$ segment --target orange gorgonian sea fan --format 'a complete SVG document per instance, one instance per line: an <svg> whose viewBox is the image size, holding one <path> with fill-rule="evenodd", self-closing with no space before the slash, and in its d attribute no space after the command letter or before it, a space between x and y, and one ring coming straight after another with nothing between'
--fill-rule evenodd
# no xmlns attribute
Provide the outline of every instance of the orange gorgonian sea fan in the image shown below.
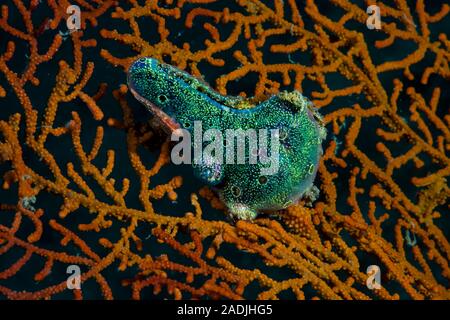
<svg viewBox="0 0 450 320"><path fill-rule="evenodd" d="M0 171L2 182L0 197L0 297L8 299L87 298L148 298L370 299L450 299L449 192L450 158L449 70L450 44L445 31L450 30L449 5L439 1L378 1L382 21L380 30L366 28L367 8L373 1L219 0L91 0L28 0L2 0L0 23ZM151 56L174 65L206 80L221 93L264 97L282 90L298 90L311 99L323 115L328 132L317 180L321 195L311 208L301 202L271 216L263 215L253 221L228 222L224 217L222 204L212 191L200 185L185 170L170 163L168 142L154 129L150 115L126 92L126 68L138 57ZM81 29L68 33L66 26L68 5L80 6ZM368 266L377 265L381 273L381 288L372 290L366 286ZM75 265L81 269L81 289L67 288L67 267Z"/></svg>

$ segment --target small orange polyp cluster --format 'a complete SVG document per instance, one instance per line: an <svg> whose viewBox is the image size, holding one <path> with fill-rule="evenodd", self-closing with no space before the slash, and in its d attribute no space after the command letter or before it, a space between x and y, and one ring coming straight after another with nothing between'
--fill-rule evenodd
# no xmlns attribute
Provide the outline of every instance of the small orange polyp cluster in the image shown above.
<svg viewBox="0 0 450 320"><path fill-rule="evenodd" d="M148 298L146 288L151 286L154 294L166 294L174 298L247 298L276 299L287 294L298 299L397 299L407 297L417 299L450 298L450 248L447 232L450 164L450 118L444 93L435 80L448 81L450 43L445 34L432 34L430 26L448 18L450 8L446 3L430 14L423 0L411 8L402 0L393 7L378 1L382 15L396 22L383 23L381 30L363 32L350 28L347 21L365 26L366 10L347 0L336 0L328 5L345 13L338 19L332 19L323 12L319 1L308 0L301 6L295 1L236 1L238 9L222 7L225 2L206 0L151 1L142 6L134 2L104 0L89 4L84 1L17 1L1 7L0 32L8 41L0 56L0 104L7 111L11 100L21 107L7 118L0 118L0 164L9 168L2 175L1 185L8 196L1 196L0 212L8 220L0 220L0 296L12 299L45 299L69 292L76 299L83 299L83 282L92 281L98 285L99 296L110 299L117 295L110 287L111 277L120 277L124 286L131 286L132 298ZM321 196L311 209L297 203L277 215L235 223L211 218L212 210L224 210L223 205L210 189L203 188L192 194L183 212L158 212L153 204L164 199L181 202L188 201L177 192L184 182L181 176L162 177L162 169L169 164L169 143L157 144L155 135L134 117L126 86L113 82L98 86L97 80L105 65L121 67L125 84L127 67L140 56L152 56L161 60L169 58L173 64L198 76L204 75L204 64L216 70L215 88L225 95L232 85L255 73L258 77L253 92L234 92L260 98L288 88L306 91L320 111L331 134L326 143L318 174ZM69 4L80 5L82 13L81 31L74 32L65 40L56 31L48 48L41 48L41 33L54 31L64 24ZM366 290L366 261L357 258L367 255L378 264L383 274L381 290ZM72 265L81 266L82 290L69 291L66 285L66 274L56 275L55 265ZM415 49L401 57L378 63L374 53L393 48L397 40L415 43ZM34 257L41 263L29 280L28 291L20 291L8 285ZM29 58L25 70L12 70L11 61L24 59L15 50L20 45L27 44ZM32 22L37 6L47 6L49 10L48 30ZM187 32L195 28L197 36L193 39L180 35L184 44L172 40L180 30L172 30L173 21L184 23ZM60 161L53 143L68 141L68 160ZM60 240L60 250L47 249L42 239L45 232ZM157 24L155 38L150 41L141 34L142 23ZM49 82L54 83L43 104L31 88L47 88ZM281 281L263 272L262 265L290 276ZM46 79L39 79L36 73L50 65L57 70ZM19 12L24 23L24 29L11 24L11 12ZM25 154L31 152L49 172L44 175ZM149 145L158 145L160 150L154 162L148 162ZM114 47L132 49L136 55L116 57ZM45 193L55 197L54 206L45 206L38 198ZM232 258L235 253L246 256L252 265L241 266ZM154 244L172 248L168 255L154 255ZM57 54L68 41L73 47L73 57ZM118 130L126 136L111 146L107 138ZM430 95L410 81L415 78L432 89ZM14 249L24 254L11 262L5 256ZM132 279L123 279L122 272L133 268L138 271ZM29 221L34 228L27 234L21 233L21 226ZM433 61L421 69L417 67L431 52ZM129 31L116 30L116 21L128 23ZM309 54L311 61L299 61L294 54ZM273 64L271 57L281 55L288 59ZM246 288L255 283L259 284L256 292L247 293ZM392 78L386 85L381 78L394 70ZM342 81L337 88L330 76L339 76ZM68 222L73 214L82 218L75 224ZM116 263L118 268L113 275L108 267ZM123 112L121 118L111 111L118 108ZM57 117L62 114L69 114L61 123ZM230 61L239 66L228 71ZM93 38L88 39L84 32L88 28ZM139 204L132 203L129 196L135 196ZM68 247L75 247L79 254L74 254ZM50 272L55 282L48 284ZM205 46L196 49L198 40ZM92 234L100 235L94 243ZM190 260L185 265L179 257Z"/></svg>

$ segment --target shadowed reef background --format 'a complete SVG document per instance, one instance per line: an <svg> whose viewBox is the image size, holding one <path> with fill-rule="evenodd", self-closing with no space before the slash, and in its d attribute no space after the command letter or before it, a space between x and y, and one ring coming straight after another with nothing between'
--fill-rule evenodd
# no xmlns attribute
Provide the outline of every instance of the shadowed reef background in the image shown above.
<svg viewBox="0 0 450 320"><path fill-rule="evenodd" d="M159 299L163 298L238 299L450 299L449 236L450 115L449 111L450 7L446 1L378 1L382 20L382 30L368 30L366 9L373 1L227 0L89 0L29 0L2 0L1 5L0 30L0 299ZM312 100L324 117L328 133L316 182L321 195L311 208L301 202L271 216L260 216L254 221L229 222L216 195L195 180L189 168L170 164L168 141L152 128L151 115L126 91L126 68L140 56L152 56L201 78L223 94L265 97L283 90L299 90ZM66 8L73 3L81 7L81 30L69 34L66 27ZM66 284L68 265L81 267L81 290L68 290ZM381 271L381 290L368 290L366 268L377 264Z"/></svg>

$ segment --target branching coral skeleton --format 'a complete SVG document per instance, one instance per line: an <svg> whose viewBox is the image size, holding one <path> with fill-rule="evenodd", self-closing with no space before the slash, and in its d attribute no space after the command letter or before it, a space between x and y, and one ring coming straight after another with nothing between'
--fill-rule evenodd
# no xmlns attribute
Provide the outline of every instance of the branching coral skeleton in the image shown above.
<svg viewBox="0 0 450 320"><path fill-rule="evenodd" d="M154 294L166 293L175 298L249 298L246 288L257 283L255 297L262 299L281 298L285 292L296 298L355 299L450 298L450 247L445 222L449 219L450 119L447 94L435 83L449 83L450 43L445 33L434 34L431 27L448 19L450 8L445 3L435 13L429 13L424 0L418 0L414 9L401 0L392 7L377 1L384 21L376 41L353 25L365 27L366 11L348 0L331 0L329 5L340 10L340 18L328 17L317 1L309 0L300 6L295 0L255 1L237 0L227 9L222 1L109 1L71 1L82 8L82 31L71 33L64 43L57 30L66 17L67 1L12 0L2 6L0 22L1 37L9 40L0 55L0 102L4 111L9 109L8 100L21 107L0 119L0 163L9 169L2 174L3 192L14 193L14 198L2 196L0 227L0 296L12 299L47 299L67 291L65 274L54 274L56 266L80 265L82 272L82 288L73 292L73 298L83 299L83 283L95 282L102 297L110 299L118 295L112 291L110 266L118 264L115 277L132 268L138 271L133 279L121 279L133 298L148 298L150 287ZM205 64L218 70L214 87L225 95L236 82L253 73L258 76L252 92L241 93L263 97L289 87L307 92L322 114L331 138L327 140L317 180L322 196L311 209L297 203L275 216L263 217L252 222L240 221L235 224L209 217L212 208L223 210L223 205L208 188L191 194L191 212L160 212L154 205L165 198L176 200L184 179L179 175L155 184L169 162L169 144L163 143L155 160L149 163L147 145L154 143L153 135L134 117L130 97L124 85L97 85L95 79L102 64L114 67L124 73L131 62L141 56L152 56L161 60L170 57L171 63L200 77ZM381 289L372 291L365 287L367 266L360 263L365 255L376 261L384 275ZM34 256L41 260L41 268L29 276L31 284L25 292L9 285ZM398 39L414 44L414 49L402 58L376 63L375 53L394 48ZM179 45L172 38L179 31L170 29L174 21L184 24L187 32L195 27L204 45L198 48L185 37L186 43ZM115 131L125 132L126 156L120 149L105 148L107 136ZM41 25L32 19L40 6L47 6L51 15L48 30L36 32ZM70 140L70 162L60 162L55 155L55 141ZM17 59L19 44L27 47L28 63L23 73L14 69L12 61ZM55 83L43 106L31 90L46 85L47 80ZM143 40L142 21L157 25L158 41ZM255 261L255 265L237 265L230 256L230 251L243 254ZM61 206L45 207L39 199L45 192L60 200ZM46 248L43 233L50 233L60 241L59 249ZM44 176L31 163L28 153L33 154L50 173ZM154 240L169 250L167 254L154 253L146 241ZM73 46L73 56L66 59L57 53L67 42ZM129 56L115 56L110 43L135 53ZM51 64L56 71L45 79L38 77L38 72ZM140 205L129 204L130 190L137 190ZM268 269L291 275L282 281L268 273ZM41 34L53 34L53 40L43 49ZM116 163L124 155L129 169L118 169ZM311 64L298 60L295 54L310 54ZM12 14L22 16L23 28L13 24ZM116 30L115 21L129 25L129 31ZM342 87L333 87L331 76L340 76ZM57 118L68 107L70 116L59 123ZM10 252L24 253L13 261L5 259ZM284 62L271 62L276 55L290 56ZM110 115L113 108L122 110L122 119ZM100 97L112 95L116 104L108 104ZM33 230L24 235L24 222L32 224ZM69 224L71 216L82 217L82 222ZM430 94L420 89L416 77L422 86L431 88ZM392 76L388 85L382 78L391 72ZM231 60L237 67L230 71L226 67ZM92 139L85 138L84 132L93 132ZM141 228L146 229L146 237L139 236ZM93 131L87 123L97 123ZM91 243L95 233L99 240Z"/></svg>

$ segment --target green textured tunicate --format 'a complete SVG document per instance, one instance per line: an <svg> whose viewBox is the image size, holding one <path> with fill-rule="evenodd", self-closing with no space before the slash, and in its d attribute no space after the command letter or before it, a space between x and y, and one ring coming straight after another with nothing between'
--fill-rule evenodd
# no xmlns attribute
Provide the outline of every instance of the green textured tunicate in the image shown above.
<svg viewBox="0 0 450 320"><path fill-rule="evenodd" d="M216 190L232 216L239 219L253 219L259 212L269 212L285 208L303 197L312 197L316 189L313 184L322 152L322 142L325 137L326 132L319 115L310 102L297 91L279 93L256 105L252 100L239 97L224 96L215 91L205 83L183 71L152 58L141 58L133 63L128 72L128 85L133 95L153 113L169 130L184 129L193 135L196 124L201 123L203 132L210 129L217 129L223 138L223 146L232 149L232 141L227 141L227 130L234 132L250 132L252 128L258 134L262 129L267 131L267 148L245 149L245 162L240 164L226 162L225 151L223 164L212 163L210 159L204 159L193 165L195 176ZM279 143L278 170L264 175L270 165L261 161L249 163L252 156L256 156L260 159L269 158L270 152L277 149L270 135L275 132ZM237 144L234 140L234 150L237 151ZM191 146L194 150L194 139ZM258 135L258 142L262 141Z"/></svg>

